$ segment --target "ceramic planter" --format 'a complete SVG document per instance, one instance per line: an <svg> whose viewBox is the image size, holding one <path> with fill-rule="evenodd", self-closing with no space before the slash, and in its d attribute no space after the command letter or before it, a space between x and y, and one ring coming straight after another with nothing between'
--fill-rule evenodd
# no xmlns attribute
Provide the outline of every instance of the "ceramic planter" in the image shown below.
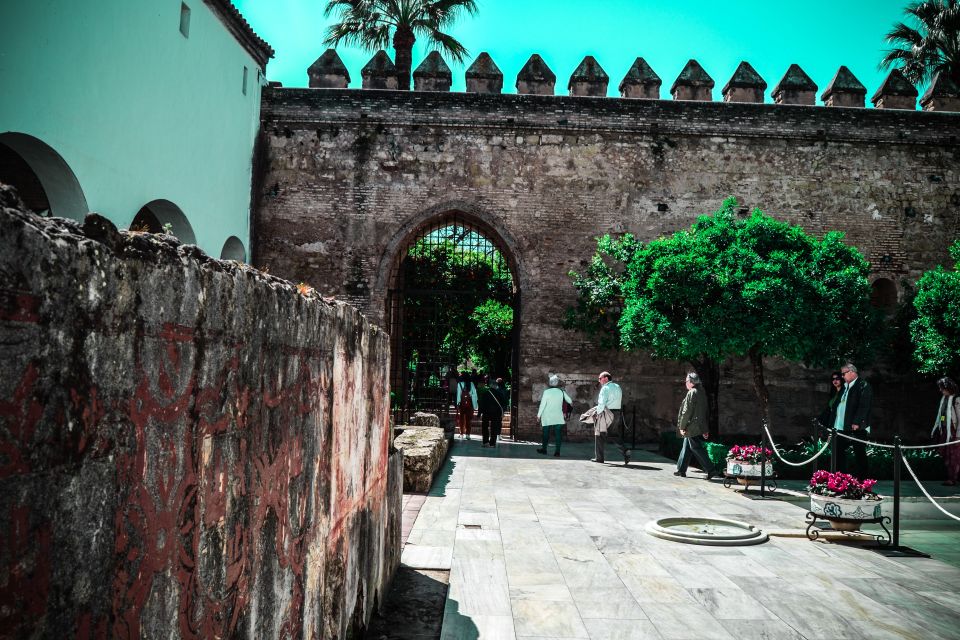
<svg viewBox="0 0 960 640"><path fill-rule="evenodd" d="M726 474L729 476L738 477L738 483L741 478L748 479L759 478L761 475L761 464L756 464L732 460L727 460ZM772 461L765 462L765 475L768 477L773 477L773 466Z"/></svg>
<svg viewBox="0 0 960 640"><path fill-rule="evenodd" d="M834 497L816 494L810 494L811 512L831 522L834 528L838 530L854 530L858 529L862 521L873 520L882 516L882 498L869 500L865 499L851 499Z"/></svg>

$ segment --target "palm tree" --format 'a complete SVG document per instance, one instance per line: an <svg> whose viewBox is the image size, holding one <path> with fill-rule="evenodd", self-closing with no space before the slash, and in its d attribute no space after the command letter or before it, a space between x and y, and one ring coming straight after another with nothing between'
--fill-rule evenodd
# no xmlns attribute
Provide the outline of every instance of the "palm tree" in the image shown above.
<svg viewBox="0 0 960 640"><path fill-rule="evenodd" d="M914 28L902 22L895 25L884 39L895 47L887 52L880 64L881 68L899 67L907 78L917 84L926 84L939 72L960 84L960 0L922 0L909 4L903 11L917 27Z"/></svg>
<svg viewBox="0 0 960 640"><path fill-rule="evenodd" d="M338 12L339 22L329 26L325 34L324 45L335 46L340 43L356 45L369 50L386 49L391 32L400 89L409 90L413 46L418 36L423 36L457 62L463 62L468 52L462 44L443 30L453 25L462 10L473 16L477 12L476 0L328 0L325 10L325 17Z"/></svg>

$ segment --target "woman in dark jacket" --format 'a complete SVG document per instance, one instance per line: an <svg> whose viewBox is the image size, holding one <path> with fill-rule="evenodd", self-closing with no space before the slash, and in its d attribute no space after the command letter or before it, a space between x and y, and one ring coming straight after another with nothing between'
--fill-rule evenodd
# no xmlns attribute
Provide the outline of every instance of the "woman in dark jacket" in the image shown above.
<svg viewBox="0 0 960 640"><path fill-rule="evenodd" d="M833 427L836 413L836 409L842 395L842 391L844 383L842 375L838 370L831 374L831 391L827 406L818 418L822 427L827 428Z"/></svg>

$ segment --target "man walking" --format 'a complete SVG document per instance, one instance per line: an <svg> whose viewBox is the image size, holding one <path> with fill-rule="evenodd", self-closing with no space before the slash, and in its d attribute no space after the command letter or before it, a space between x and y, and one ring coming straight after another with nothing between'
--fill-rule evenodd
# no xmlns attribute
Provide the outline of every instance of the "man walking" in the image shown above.
<svg viewBox="0 0 960 640"><path fill-rule="evenodd" d="M702 389L699 375L691 372L686 375L685 382L687 393L682 403L678 416L678 425L679 433L683 440L682 448L677 461L677 468L673 475L685 478L691 455L695 456L703 471L707 473L707 481L719 475L709 458L704 446L706 439L704 433L707 428L707 419L708 409L706 396Z"/></svg>
<svg viewBox="0 0 960 640"><path fill-rule="evenodd" d="M596 414L600 415L605 409L609 409L613 415L613 419L606 431L598 431L595 435L595 445L596 457L592 460L601 463L605 462L604 454L606 442L609 437L617 440L624 460L624 465L629 464L630 453L626 446L624 428L622 416L622 389L617 383L613 382L611 374L604 370L598 376L598 381L601 386L596 407Z"/></svg>
<svg viewBox="0 0 960 640"><path fill-rule="evenodd" d="M837 406L833 426L839 432L845 432L854 437L863 439L868 435L873 399L872 387L863 379L859 377L857 367L850 362L840 368L844 381L844 388ZM867 471L866 445L838 435L836 439L837 460L838 470L847 471L846 453L847 447L852 447L855 459L853 473L858 479L863 480Z"/></svg>

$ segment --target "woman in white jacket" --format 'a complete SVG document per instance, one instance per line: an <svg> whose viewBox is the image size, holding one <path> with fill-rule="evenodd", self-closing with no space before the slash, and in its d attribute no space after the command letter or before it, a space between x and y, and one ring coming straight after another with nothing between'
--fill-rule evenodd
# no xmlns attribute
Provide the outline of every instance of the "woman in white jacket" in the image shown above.
<svg viewBox="0 0 960 640"><path fill-rule="evenodd" d="M562 429L565 423L563 408L564 401L572 405L572 400L566 392L559 388L560 380L558 376L552 375L548 379L549 387L542 394L537 417L542 427L542 448L536 449L538 453L546 455L551 429L555 435L555 449L554 456L559 458L560 454Z"/></svg>

